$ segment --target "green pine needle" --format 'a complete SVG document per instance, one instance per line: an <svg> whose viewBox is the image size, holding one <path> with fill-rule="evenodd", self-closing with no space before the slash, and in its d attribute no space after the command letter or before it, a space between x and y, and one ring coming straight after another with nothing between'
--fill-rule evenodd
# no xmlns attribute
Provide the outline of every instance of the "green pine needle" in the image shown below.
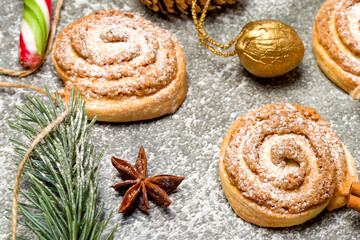
<svg viewBox="0 0 360 240"><path fill-rule="evenodd" d="M18 223L25 226L37 235L39 239L87 240L112 239L116 226L112 230L107 236L102 236L111 216L99 223L102 214L103 206L98 206L99 200L98 180L99 174L99 163L103 155L103 151L98 155L91 141L90 130L95 121L88 123L85 113L85 102L72 90L69 102L70 111L65 120L43 139L35 148L31 154L24 169L25 183L26 188L20 189L20 193L27 201L18 203L19 214L23 215L23 220ZM63 102L57 93L57 104L52 98L47 88L49 101L46 105L36 97L27 97L29 103L22 106L15 106L21 112L21 116L16 115L16 121L9 121L9 126L23 134L29 139L30 143L24 143L20 141L11 139L14 149L15 161L19 163L23 159L28 148L37 135L64 111Z"/></svg>

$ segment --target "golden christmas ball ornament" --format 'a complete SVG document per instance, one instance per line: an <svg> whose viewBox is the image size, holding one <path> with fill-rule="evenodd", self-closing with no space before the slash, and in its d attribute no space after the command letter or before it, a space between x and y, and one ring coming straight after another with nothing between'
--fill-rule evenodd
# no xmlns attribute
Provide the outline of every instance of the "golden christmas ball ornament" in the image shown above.
<svg viewBox="0 0 360 240"><path fill-rule="evenodd" d="M196 6L196 0L193 0L192 9L192 16L198 32L199 42L214 53L221 56L233 56L237 54L243 67L252 74L258 77L276 77L287 73L297 67L303 58L305 49L303 43L295 30L291 27L281 22L273 20L260 20L251 22L245 25L239 35L228 44L224 45L215 41L208 36L203 29L203 25L206 15L207 9L211 0L207 0L199 20L197 19ZM235 44L235 50L225 53L215 49L214 46L224 49L228 49Z"/></svg>
<svg viewBox="0 0 360 240"><path fill-rule="evenodd" d="M158 12L160 11L165 14L180 14L180 13L184 14L188 14L190 8L188 7L192 4L192 0L141 0L143 4L153 11ZM210 0L210 2L208 8L210 11L225 5L235 4L235 0ZM197 0L195 8L196 12L201 12L204 7L206 3L206 0Z"/></svg>
<svg viewBox="0 0 360 240"><path fill-rule="evenodd" d="M242 65L252 74L259 77L274 77L282 75L294 69L301 61L304 55L305 48L303 43L295 30L289 26L281 22L273 20L257 20L249 23L245 25L240 34L240 36L235 45L235 49Z"/></svg>

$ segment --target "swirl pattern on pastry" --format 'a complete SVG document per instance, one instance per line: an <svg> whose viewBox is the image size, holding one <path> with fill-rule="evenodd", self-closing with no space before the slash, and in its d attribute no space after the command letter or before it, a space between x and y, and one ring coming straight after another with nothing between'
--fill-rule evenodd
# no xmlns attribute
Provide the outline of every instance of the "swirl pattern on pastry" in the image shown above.
<svg viewBox="0 0 360 240"><path fill-rule="evenodd" d="M327 0L318 13L315 22L313 32L313 48L315 56L319 65L326 75L341 88L352 95L356 99L360 99L360 26L359 22L360 8L360 1L356 0Z"/></svg>
<svg viewBox="0 0 360 240"><path fill-rule="evenodd" d="M225 194L237 214L245 220L261 226L282 227L296 225L302 223L318 214L326 207L331 210L345 205L351 183L357 180L357 174L353 159L329 125L315 110L299 106L295 104L271 104L249 113L236 121L229 131L222 145L220 157L220 176Z"/></svg>
<svg viewBox="0 0 360 240"><path fill-rule="evenodd" d="M113 10L101 10L93 13L68 26L59 36L54 44L53 59L54 65L65 85L63 94L69 93L72 87L77 88L87 101L87 111L98 115L98 120L111 121L131 121L148 119L174 112L180 105L186 96L186 78L184 57L179 43L168 33L164 30L155 26L150 22L131 13L126 13ZM109 113L102 111L94 106L102 103ZM162 112L157 105L163 101ZM139 110L131 111L133 103ZM167 94L158 99L154 96ZM123 106L114 109L114 104ZM149 108L144 113L141 108ZM128 108L131 113L127 113Z"/></svg>

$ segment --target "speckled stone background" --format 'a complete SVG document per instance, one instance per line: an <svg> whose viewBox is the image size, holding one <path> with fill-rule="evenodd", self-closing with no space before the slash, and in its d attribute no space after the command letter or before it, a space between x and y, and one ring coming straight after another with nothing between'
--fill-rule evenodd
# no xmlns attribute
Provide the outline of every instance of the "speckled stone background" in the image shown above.
<svg viewBox="0 0 360 240"><path fill-rule="evenodd" d="M206 20L206 31L217 40L225 43L235 36L248 21L266 18L275 19L288 24L295 28L304 42L306 50L304 59L298 68L283 77L272 79L259 79L252 76L240 65L237 57L227 58L216 56L199 44L194 26L189 16L161 16L152 12L142 5L140 0L65 0L58 29L58 34L66 26L76 20L96 10L112 8L123 11L130 11L142 16L172 33L183 47L187 64L188 86L188 94L186 100L175 114L154 120L134 123L122 124L97 123L93 130L93 140L99 148L106 146L106 153L101 165L101 201L105 202L105 215L109 214L111 210L117 211L122 198L109 186L120 180L116 170L111 166L110 157L114 155L134 162L140 145L144 145L148 159L148 176L166 173L187 176L176 193L170 196L173 202L167 210L154 206L146 213L136 210L133 215L126 217L120 214L114 214L108 226L119 225L114 239L294 239L356 239L360 234L360 214L345 208L331 212L324 212L314 219L300 226L283 229L261 228L248 223L237 217L229 205L221 189L218 173L218 157L220 144L228 129L235 120L249 111L268 103L283 102L293 102L316 109L328 121L356 159L357 166L360 167L360 147L359 142L360 122L360 102L353 99L327 79L317 65L312 52L311 41L313 21L324 0L238 0L236 5L213 14ZM4 217L9 214L3 210L11 207L12 192L7 189L13 187L17 167L11 162L12 150L8 138L21 138L7 126L7 120L14 118L16 104L22 104L26 102L24 94L35 94L27 90L11 89L0 89L0 239L5 239L10 234L10 221ZM20 69L17 63L17 48L22 9L22 0L1 0L0 13L0 66L15 69ZM40 71L24 79L19 79L0 75L0 81L29 83L38 86L45 84L52 90L58 89L62 85L49 58ZM19 235L29 238L33 236L27 229L19 227Z"/></svg>

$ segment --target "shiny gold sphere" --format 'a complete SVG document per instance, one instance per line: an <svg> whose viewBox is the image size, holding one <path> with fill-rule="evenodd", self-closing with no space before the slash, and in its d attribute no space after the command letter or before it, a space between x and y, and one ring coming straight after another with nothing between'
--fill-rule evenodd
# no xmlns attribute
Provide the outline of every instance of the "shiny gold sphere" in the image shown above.
<svg viewBox="0 0 360 240"><path fill-rule="evenodd" d="M249 23L245 25L235 46L237 53L242 64L249 72L258 77L274 77L282 75L294 69L301 61L304 55L304 45L297 33L292 27L278 21L272 20L257 20Z"/></svg>

